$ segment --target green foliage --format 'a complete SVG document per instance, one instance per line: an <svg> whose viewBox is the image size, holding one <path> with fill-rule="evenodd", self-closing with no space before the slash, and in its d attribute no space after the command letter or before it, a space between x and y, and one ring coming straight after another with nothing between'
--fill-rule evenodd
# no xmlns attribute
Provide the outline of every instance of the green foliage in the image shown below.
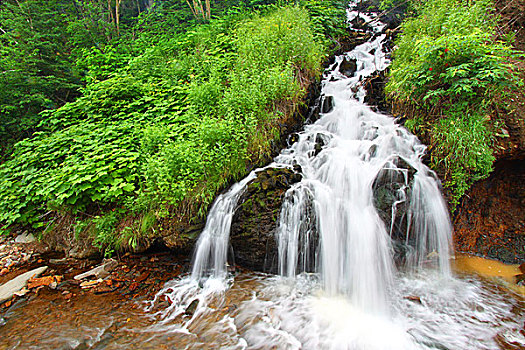
<svg viewBox="0 0 525 350"><path fill-rule="evenodd" d="M89 230L99 248L109 254L120 246L138 247L143 236L154 232L158 217L166 216L172 207L188 220L205 214L213 199L228 183L246 174L247 162L257 163L269 154L271 140L278 138L282 105L292 106L299 103L305 92L299 82L319 75L325 48L313 28L309 12L299 7L264 7L259 14L238 8L223 9L224 14L205 23L185 24L172 28L187 12L168 13L175 8L161 2L158 6L142 15L137 24L137 39L128 41L123 26L120 39L77 50L77 68L85 72L81 97L57 109L44 111L39 116L38 130L32 138L16 143L12 156L0 168L0 223L5 228L15 225L46 226L50 217L49 212L70 213L79 218L78 229ZM132 222L122 226L122 220Z"/></svg>
<svg viewBox="0 0 525 350"><path fill-rule="evenodd" d="M40 119L38 113L44 109L55 108L77 96L80 85L79 73L74 68L73 60L70 55L67 39L67 9L58 1L29 0L17 2L5 1L0 2L0 80L0 159L11 151L11 146L16 140L29 136L35 131Z"/></svg>
<svg viewBox="0 0 525 350"><path fill-rule="evenodd" d="M42 119L41 110L54 110L78 97L85 82L99 81L107 78L126 65L133 53L139 52L144 46L135 47L129 37L135 35L135 31L129 28L130 22L146 9L146 4L143 0L122 2L119 13L120 25L116 24L115 1L98 0L82 1L42 0L6 0L0 2L0 160L6 158L12 151L11 147L17 141L33 135Z"/></svg>
<svg viewBox="0 0 525 350"><path fill-rule="evenodd" d="M433 125L432 131L434 148L432 154L432 164L434 168L440 168L447 169L447 176L445 186L451 189L454 194L451 199L452 208L459 204L459 200L475 181L479 180L488 176L492 170L492 165L495 159L491 151L492 136L485 124L484 117L479 115L469 115L467 114L459 117L454 116L442 119L437 123Z"/></svg>
<svg viewBox="0 0 525 350"><path fill-rule="evenodd" d="M137 174L139 153L136 145L138 141L134 123L116 122L103 125L95 123L84 123L50 134L39 134L35 138L19 142L16 146L14 157L3 164L0 170L0 191L3 199L0 203L0 221L8 225L14 222L22 224L31 224L37 227L42 226L41 215L48 209L64 209L69 208L74 211L84 210L94 202L103 205L116 202L123 194L134 192L138 176Z"/></svg>
<svg viewBox="0 0 525 350"><path fill-rule="evenodd" d="M495 39L495 20L489 15L491 2L487 0L470 1L456 0L431 0L416 6L417 16L407 19L403 24L403 32L396 43L398 47L395 53L386 90L392 98L415 110L416 120L407 122L409 127L430 130L433 152L433 167L444 174L445 184L452 192L452 202L453 208L474 181L489 176L493 159L489 127L482 117L494 102L496 97L507 89L520 85L509 59L514 54L509 44Z"/></svg>
<svg viewBox="0 0 525 350"><path fill-rule="evenodd" d="M104 252L104 257L108 258L114 254L114 250L118 245L119 238L116 232L117 227L122 215L119 211L112 210L101 216L96 216L90 220L91 227L94 234L94 245Z"/></svg>
<svg viewBox="0 0 525 350"><path fill-rule="evenodd" d="M340 0L303 0L299 3L308 10L317 39L322 42L324 38L326 38L333 42L337 38L345 35L346 25L346 10L348 7L348 1Z"/></svg>

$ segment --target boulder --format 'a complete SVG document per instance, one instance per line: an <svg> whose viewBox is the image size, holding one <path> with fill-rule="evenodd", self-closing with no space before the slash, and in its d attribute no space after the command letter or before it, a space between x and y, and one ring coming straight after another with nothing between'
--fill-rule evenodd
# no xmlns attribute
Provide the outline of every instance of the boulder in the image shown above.
<svg viewBox="0 0 525 350"><path fill-rule="evenodd" d="M396 157L383 168L378 174L373 184L374 205L387 230L392 238L394 246L396 260L402 260L405 255L408 248L405 244L406 240L407 226L407 215L409 208L409 201L414 175L417 171L411 166L401 157ZM408 241L409 245L415 244L415 242ZM392 209L395 205L395 210Z"/></svg>
<svg viewBox="0 0 525 350"><path fill-rule="evenodd" d="M301 180L302 176L292 169L280 168L269 168L259 172L256 178L249 183L245 192L240 198L238 207L233 217L230 235L230 241L233 253L233 262L256 271L277 273L277 247L275 236L285 192L295 183Z"/></svg>
<svg viewBox="0 0 525 350"><path fill-rule="evenodd" d="M340 63L339 70L342 74L348 77L353 77L355 73L357 70L357 60L354 58L350 58L344 57L342 62Z"/></svg>

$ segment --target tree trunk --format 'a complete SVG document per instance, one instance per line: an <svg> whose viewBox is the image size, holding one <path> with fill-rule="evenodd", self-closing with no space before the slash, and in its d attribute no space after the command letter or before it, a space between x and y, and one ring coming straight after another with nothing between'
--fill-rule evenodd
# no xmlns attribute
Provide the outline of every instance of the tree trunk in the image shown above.
<svg viewBox="0 0 525 350"><path fill-rule="evenodd" d="M120 6L121 0L116 0L115 9L116 26L117 30L117 36L120 36Z"/></svg>

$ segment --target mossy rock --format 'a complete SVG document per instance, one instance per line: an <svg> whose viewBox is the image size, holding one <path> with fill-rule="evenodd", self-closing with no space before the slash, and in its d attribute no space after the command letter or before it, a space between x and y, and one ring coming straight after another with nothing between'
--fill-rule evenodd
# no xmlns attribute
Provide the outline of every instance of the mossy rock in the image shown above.
<svg viewBox="0 0 525 350"><path fill-rule="evenodd" d="M273 273L277 272L277 245L275 236L285 192L295 183L301 181L302 176L294 170L285 168L269 168L259 172L256 178L249 183L245 192L240 198L238 207L233 217L230 237L233 253L233 262L253 270Z"/></svg>

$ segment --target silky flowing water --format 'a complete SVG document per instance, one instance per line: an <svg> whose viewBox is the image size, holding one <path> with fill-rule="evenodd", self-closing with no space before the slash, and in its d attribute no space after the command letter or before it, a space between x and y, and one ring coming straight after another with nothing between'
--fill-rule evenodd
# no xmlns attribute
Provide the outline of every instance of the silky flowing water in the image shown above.
<svg viewBox="0 0 525 350"><path fill-rule="evenodd" d="M451 226L436 176L420 161L426 149L417 139L388 116L374 112L364 104L363 78L386 68L389 63L382 48L385 35L380 33L385 26L374 18L360 14L372 27L374 34L369 41L336 58L334 65L324 73L321 95L333 97L333 109L305 127L294 144L281 152L268 167L300 167L303 178L286 192L277 231L279 276L251 272L233 273L228 271L229 233L234 211L248 182L256 177L257 170L216 199L196 248L191 273L167 283L153 300L118 304L113 298L106 303L88 303L82 307L57 302L50 312L45 300L33 302L30 310L22 308L14 311L12 317L21 321L7 324L0 331L20 337L0 340L0 348L187 349L345 349L360 350L391 349L520 349L525 347L523 298L492 282L467 273L451 271ZM402 259L395 259L394 249L393 224L389 227L382 221L374 205L373 184L379 178L395 178L399 184L391 210L392 217L406 220L406 231L403 237L395 237L404 247ZM345 58L356 58L357 70L351 78L340 74L339 67ZM401 204L408 208L405 217L398 217ZM34 322L31 327L23 327L22 319ZM349 11L350 20L359 14ZM36 320L47 313L39 325Z"/></svg>

